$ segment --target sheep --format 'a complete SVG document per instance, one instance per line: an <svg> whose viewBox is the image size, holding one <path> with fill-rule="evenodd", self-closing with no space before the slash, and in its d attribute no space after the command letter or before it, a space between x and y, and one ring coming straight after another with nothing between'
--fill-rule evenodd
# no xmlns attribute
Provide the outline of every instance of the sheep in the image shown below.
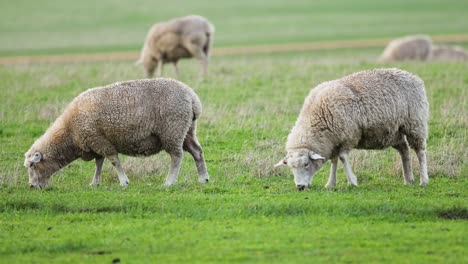
<svg viewBox="0 0 468 264"><path fill-rule="evenodd" d="M456 46L451 47L449 46L434 45L432 48L431 52L431 56L432 60L437 61L464 61L468 60L468 54L462 47Z"/></svg>
<svg viewBox="0 0 468 264"><path fill-rule="evenodd" d="M388 62L397 61L414 60L425 61L430 59L432 43L431 37L423 35L416 35L414 36L409 36L393 40L388 44L383 53L378 60L380 62Z"/></svg>
<svg viewBox="0 0 468 264"><path fill-rule="evenodd" d="M190 16L176 18L168 21L155 24L149 31L147 35L137 64L143 64L145 69L147 78L151 78L156 68L156 75L161 77L163 64L168 63L173 63L176 75L178 78L179 72L177 64L179 59L184 58L189 58L194 57L201 62L203 70L203 75L207 76L210 49L213 40L213 36L215 29L213 25L206 18L199 16L192 15Z"/></svg>
<svg viewBox="0 0 468 264"><path fill-rule="evenodd" d="M79 158L88 161L94 159L96 167L94 177L90 185L99 185L101 181L101 172L104 159L107 158L117 170L120 185L125 187L129 184L129 180L120 163L118 153L133 156L149 156L164 150L171 156L171 166L164 185L169 186L176 182L182 159L184 150L189 152L193 156L197 169L200 183L208 182L209 178L201 146L197 140L196 131L196 121L200 116L202 108L201 102L193 90L181 82L171 79L160 78L120 82L87 90L79 95L68 105L64 111L37 141L31 147L26 153L24 165L28 169L30 187L42 188L46 187L52 175L57 171Z"/></svg>
<svg viewBox="0 0 468 264"><path fill-rule="evenodd" d="M425 93L424 83L420 78L405 71L395 69L377 69L358 72L344 77L340 79L322 83L312 90L306 99L298 118L287 139L286 148L287 156L274 166L288 165L293 173L296 186L299 191L303 190L311 184L315 174L327 160L331 159L331 171L325 188L333 188L336 184L336 174L338 158L342 161L349 185L358 186L357 179L350 166L348 156L352 149L382 149L391 146L398 151L402 159L405 184L412 184L414 180L412 173L409 151L409 146L414 149L419 160L420 169L420 186L427 185L429 181L426 164L426 140L428 132L428 124L429 108Z"/></svg>

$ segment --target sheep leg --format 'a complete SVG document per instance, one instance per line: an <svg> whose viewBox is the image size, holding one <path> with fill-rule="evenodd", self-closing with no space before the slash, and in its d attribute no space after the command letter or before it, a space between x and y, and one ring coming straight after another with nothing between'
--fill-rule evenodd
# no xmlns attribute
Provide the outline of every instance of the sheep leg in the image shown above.
<svg viewBox="0 0 468 264"><path fill-rule="evenodd" d="M194 57L201 63L202 67L202 72L204 77L206 77L208 73L208 62L209 64L208 56L209 55L205 54L200 46L195 44L191 42L187 42L189 43L186 43L186 47L193 56Z"/></svg>
<svg viewBox="0 0 468 264"><path fill-rule="evenodd" d="M414 151L415 151L419 161L420 169L420 185L423 186L427 185L429 183L429 179L427 170L426 149L426 145L425 138L420 136L421 135L425 135L426 131L427 131L425 127L421 126L414 129L416 132L411 133L407 135L407 139L409 144Z"/></svg>
<svg viewBox="0 0 468 264"><path fill-rule="evenodd" d="M122 167L120 163L120 161L117 154L113 155L110 155L106 157L112 164L116 169L118 174L120 185L123 187L127 187L129 183L129 180Z"/></svg>
<svg viewBox="0 0 468 264"><path fill-rule="evenodd" d="M429 183L429 179L427 169L427 165L426 154L425 149L419 149L415 151L417 155L419 161L420 167L420 186L424 186L428 184Z"/></svg>
<svg viewBox="0 0 468 264"><path fill-rule="evenodd" d="M202 66L203 71L203 75L205 78L208 74L208 57L204 54L202 52L203 56L199 59Z"/></svg>
<svg viewBox="0 0 468 264"><path fill-rule="evenodd" d="M170 153L171 159L171 165L168 176L165 181L164 186L169 186L174 184L177 180L177 179L181 165L183 155L182 151L178 151L176 152Z"/></svg>
<svg viewBox="0 0 468 264"><path fill-rule="evenodd" d="M162 73L163 63L161 58L160 61L159 59L156 67L156 77L161 77L162 75Z"/></svg>
<svg viewBox="0 0 468 264"><path fill-rule="evenodd" d="M328 181L326 185L324 186L328 189L334 188L336 186L337 178L336 180L337 167L338 159L337 158L333 158L331 161L331 169Z"/></svg>
<svg viewBox="0 0 468 264"><path fill-rule="evenodd" d="M92 181L90 184L90 186L100 185L101 184L102 168L104 160L104 157L100 157L95 159L96 168L95 169L95 173Z"/></svg>
<svg viewBox="0 0 468 264"><path fill-rule="evenodd" d="M196 53L195 51L194 57L199 60L200 63L202 67L202 74L205 78L208 74L208 65L209 61L208 60L208 56L205 54L200 50L199 49Z"/></svg>
<svg viewBox="0 0 468 264"><path fill-rule="evenodd" d="M343 152L339 154L339 157L342 163L343 163L344 169L348 179L348 183L349 185L358 186L357 178L353 172L349 163L349 159L348 152Z"/></svg>
<svg viewBox="0 0 468 264"><path fill-rule="evenodd" d="M401 157L404 177L404 183L407 185L414 183L414 178L412 173L412 169L410 157L409 152L409 147L406 141L405 142L399 145L393 146L399 153Z"/></svg>
<svg viewBox="0 0 468 264"><path fill-rule="evenodd" d="M199 182L202 183L208 183L209 181L209 176L207 170L206 165L201 146L198 141L195 135L191 135L190 130L186 137L183 144L184 150L188 151L192 156L195 162L197 169L199 177Z"/></svg>
<svg viewBox="0 0 468 264"><path fill-rule="evenodd" d="M179 74L178 63L176 60L174 63L173 61L175 75L178 80L179 78Z"/></svg>

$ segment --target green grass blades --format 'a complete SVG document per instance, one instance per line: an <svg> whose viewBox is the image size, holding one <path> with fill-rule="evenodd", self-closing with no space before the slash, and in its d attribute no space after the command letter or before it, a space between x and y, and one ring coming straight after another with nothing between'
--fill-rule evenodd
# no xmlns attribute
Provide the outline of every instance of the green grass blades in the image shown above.
<svg viewBox="0 0 468 264"><path fill-rule="evenodd" d="M311 88L320 83L360 70L383 67L372 62L379 50L360 50L351 51L291 53L240 57L228 56L213 58L209 79L199 81L197 62L184 60L181 65L181 80L193 87L203 102L203 113L198 124L199 138L204 150L211 181L208 185L198 185L195 166L189 154L185 155L178 183L169 189L161 186L168 171L169 159L166 153L147 158L122 157L124 168L129 175L131 183L129 189L120 189L114 167L105 162L102 187L90 188L95 163L78 160L55 175L49 188L44 190L29 190L26 170L23 166L23 154L74 97L86 89L122 80L142 78L142 71L130 62L65 64L0 67L0 260L5 263L44 262L107 263L119 260L123 263L178 262L218 263L223 262L304 262L455 263L466 262L467 228L467 129L468 115L466 105L468 85L468 64L406 63L392 65L419 75L425 82L431 113L428 149L430 184L425 188L403 185L400 158L395 150L351 152L352 165L360 183L358 188L348 187L340 165L337 188L328 192L324 187L329 170L328 164L317 174L310 190L299 192L295 190L291 172L286 168L273 169L273 165L283 157L286 138L296 119L305 97ZM412 151L414 173L417 180L419 167ZM169 68L166 75L174 76Z"/></svg>
<svg viewBox="0 0 468 264"><path fill-rule="evenodd" d="M271 179L269 183L259 182L247 188L245 184L223 184L219 186L178 186L173 189L168 189L136 183L127 190L111 189L105 186L95 190L79 187L73 190L30 191L23 189L9 189L17 194L2 198L1 249L2 260L9 263L30 261L43 262L109 262L117 258L125 262L280 262L301 262L305 259L323 262L433 262L456 263L463 254L466 243L466 220L444 218L449 213L467 216L466 208L462 208L463 198L459 196L464 190L461 182L437 180L429 188L403 187L395 180L387 182L388 189L372 188L357 189L341 188L334 193L317 188L310 192L299 193L286 187L288 183L287 179ZM450 183L450 191L444 191Z"/></svg>

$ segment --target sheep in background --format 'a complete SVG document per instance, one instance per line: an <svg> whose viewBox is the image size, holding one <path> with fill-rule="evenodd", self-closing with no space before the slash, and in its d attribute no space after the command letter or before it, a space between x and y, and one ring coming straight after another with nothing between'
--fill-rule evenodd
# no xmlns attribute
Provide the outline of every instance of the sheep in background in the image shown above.
<svg viewBox="0 0 468 264"><path fill-rule="evenodd" d="M388 62L397 61L414 60L425 61L430 59L432 43L432 39L428 36L420 35L415 36L409 36L393 40L388 44L383 53L378 60L380 62Z"/></svg>
<svg viewBox="0 0 468 264"><path fill-rule="evenodd" d="M200 100L191 88L184 84L172 79L159 78L150 80L136 80L116 83L103 87L94 88L84 92L74 99L46 132L36 141L25 155L24 165L28 168L30 186L39 188L46 187L50 178L54 173L73 161L80 158L86 161L95 159L96 167L95 174L91 185L99 185L101 181L101 172L104 159L108 158L117 170L121 186L128 186L129 180L121 165L118 157L119 153L134 156L149 156L164 150L170 154L171 158L170 171L164 185L171 185L176 182L181 163L184 150L189 152L194 158L199 176L199 182L206 183L209 179L201 147L196 136L196 120L200 117L202 106Z"/></svg>
<svg viewBox="0 0 468 264"><path fill-rule="evenodd" d="M322 83L312 90L306 99L296 123L288 137L286 146L287 157L274 166L287 164L292 170L297 188L301 190L310 185L315 174L327 160L332 159L331 171L326 188L333 188L336 184L336 174L338 157L343 164L350 185L358 186L358 182L349 164L348 155L352 149L381 149L392 146L400 153L403 165L404 179L405 184L410 184L414 181L409 153L409 146L416 151L420 166L420 185L425 186L429 181L426 164L426 140L428 132L428 123L429 109L423 81L419 78L405 71L397 69L377 69L355 73L336 80Z"/></svg>
<svg viewBox="0 0 468 264"><path fill-rule="evenodd" d="M177 77L179 73L177 65L179 59L193 57L197 59L201 62L203 69L203 75L207 76L210 49L213 39L213 35L215 30L213 25L204 17L192 15L173 19L168 21L155 24L149 31L147 35L142 49L140 58L137 64L143 64L148 78L152 77L156 68L156 75L161 77L163 64L168 63L173 63Z"/></svg>
<svg viewBox="0 0 468 264"><path fill-rule="evenodd" d="M449 46L434 45L432 48L431 53L431 60L438 61L467 61L468 59L468 54L462 47L456 46L451 47Z"/></svg>

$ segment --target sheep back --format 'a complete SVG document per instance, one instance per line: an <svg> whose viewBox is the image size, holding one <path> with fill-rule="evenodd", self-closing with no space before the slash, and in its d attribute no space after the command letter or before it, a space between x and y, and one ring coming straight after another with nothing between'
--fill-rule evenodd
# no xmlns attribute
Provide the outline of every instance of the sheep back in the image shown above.
<svg viewBox="0 0 468 264"><path fill-rule="evenodd" d="M146 56L151 56L157 59L162 59L167 62L172 61L176 61L181 58L192 57L193 55L185 48L185 43L191 42L201 47L205 45L209 45L210 40L209 37L214 34L214 27L208 20L200 16L193 15L189 16L177 18L168 21L155 24L148 33L146 38L142 53L142 61Z"/></svg>
<svg viewBox="0 0 468 264"><path fill-rule="evenodd" d="M434 45L432 49L432 57L431 55L432 60L439 61L464 61L468 60L468 54L462 47L454 46L454 47L438 45Z"/></svg>
<svg viewBox="0 0 468 264"><path fill-rule="evenodd" d="M388 44L383 53L379 59L382 62L398 61L411 60L417 60L424 61L430 59L432 43L430 36L420 35L415 36L409 36L393 40Z"/></svg>

